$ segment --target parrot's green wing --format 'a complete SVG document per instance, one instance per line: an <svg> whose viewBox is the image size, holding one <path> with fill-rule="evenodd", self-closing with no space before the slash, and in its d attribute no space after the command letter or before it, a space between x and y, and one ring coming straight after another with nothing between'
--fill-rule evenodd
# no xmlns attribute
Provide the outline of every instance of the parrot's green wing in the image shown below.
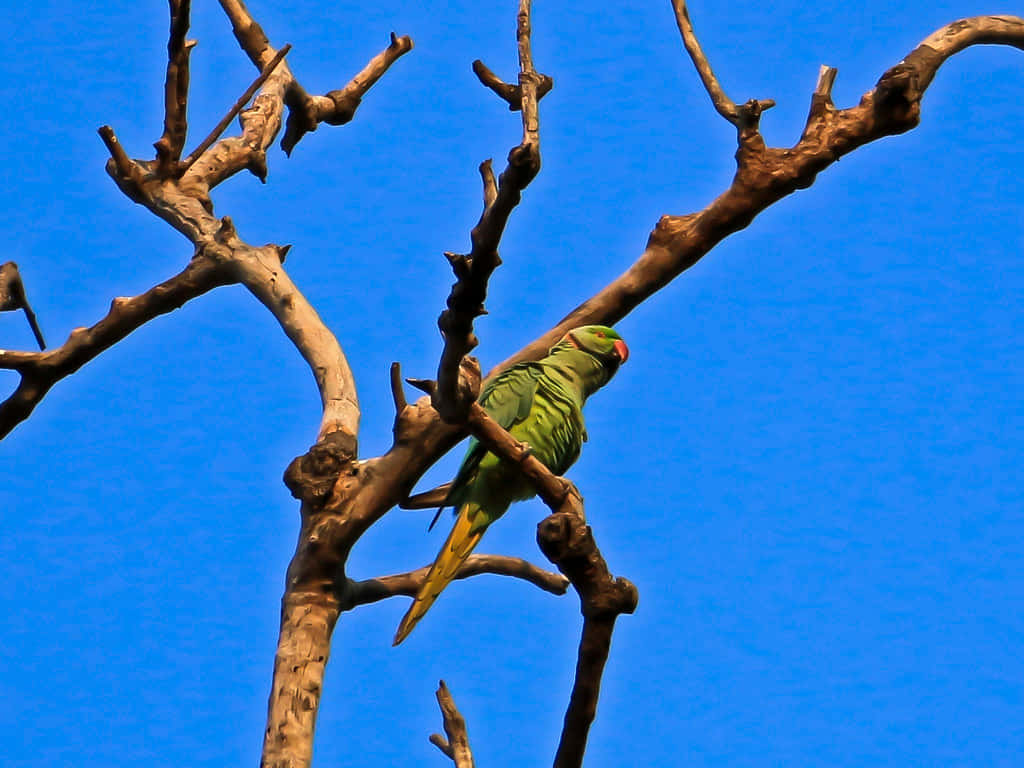
<svg viewBox="0 0 1024 768"><path fill-rule="evenodd" d="M527 419L530 414L542 370L536 363L528 361L511 366L485 385L478 400L486 412L506 430ZM470 484L487 449L472 437L467 452L453 481L448 495L431 524L431 529L444 508L450 506L458 508L461 495Z"/></svg>

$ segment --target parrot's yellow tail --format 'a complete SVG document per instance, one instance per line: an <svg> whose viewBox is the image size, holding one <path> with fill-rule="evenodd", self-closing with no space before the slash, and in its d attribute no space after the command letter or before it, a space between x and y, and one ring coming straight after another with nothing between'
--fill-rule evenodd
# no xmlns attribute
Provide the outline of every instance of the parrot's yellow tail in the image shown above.
<svg viewBox="0 0 1024 768"><path fill-rule="evenodd" d="M474 529L472 518L481 512L475 505L466 504L461 509L454 527L438 555L411 606L399 625L394 638L393 645L397 645L403 641L429 609L443 590L454 578L459 568L471 553L483 535L486 525Z"/></svg>

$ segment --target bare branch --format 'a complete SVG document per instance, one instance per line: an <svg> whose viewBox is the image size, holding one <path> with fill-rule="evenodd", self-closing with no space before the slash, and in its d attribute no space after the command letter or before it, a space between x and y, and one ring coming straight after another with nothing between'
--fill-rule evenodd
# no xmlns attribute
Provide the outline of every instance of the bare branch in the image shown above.
<svg viewBox="0 0 1024 768"><path fill-rule="evenodd" d="M190 22L190 0L169 0L170 10L170 29L168 47L168 60L164 92L165 113L163 136L153 145L157 151L157 173L165 177L172 174L183 149L187 133L187 106L189 83L189 55L196 42L185 40Z"/></svg>
<svg viewBox="0 0 1024 768"><path fill-rule="evenodd" d="M393 362L390 367L390 380L392 396L397 418L408 405L403 388L401 369L401 365L397 362Z"/></svg>
<svg viewBox="0 0 1024 768"><path fill-rule="evenodd" d="M720 85L698 40L691 22L685 0L672 0L678 27L685 47L717 111L739 129L756 124L762 111L776 105L773 100L749 101L741 107L736 105L726 94Z"/></svg>
<svg viewBox="0 0 1024 768"><path fill-rule="evenodd" d="M581 505L570 505L544 519L538 526L538 544L544 553L570 580L579 595L584 618L574 684L554 764L555 768L578 768L582 765L589 729L595 717L603 671L609 652L614 626L618 615L634 613L638 600L637 588L626 579L612 577L582 513Z"/></svg>
<svg viewBox="0 0 1024 768"><path fill-rule="evenodd" d="M664 215L650 235L645 251L626 272L573 310L546 333L491 370L488 377L519 361L540 358L570 329L592 323L614 324L692 265L728 235L747 227L759 212L797 190L810 186L819 173L843 156L876 139L905 132L918 125L921 98L940 65L952 55L973 44L1002 44L1024 49L1024 19L1010 16L988 16L959 20L933 33L899 64L886 72L875 88L865 94L857 106L841 110L813 110L800 142L790 149L769 148L750 140L737 152L738 168L732 186L702 211L682 216ZM824 97L835 75L829 72L816 88Z"/></svg>
<svg viewBox="0 0 1024 768"><path fill-rule="evenodd" d="M545 570L519 558L486 554L475 554L470 556L460 568L454 579L464 579L483 574L491 574L518 578L533 584L543 590L556 595L566 594L570 580L562 575ZM349 610L359 605L371 603L395 596L415 596L430 570L429 565L410 572L348 583L342 610Z"/></svg>
<svg viewBox="0 0 1024 768"><path fill-rule="evenodd" d="M432 395L432 404L444 420L451 422L462 422L473 398L459 397L460 363L478 343L473 327L474 319L483 313L489 277L501 262L497 248L511 212L520 201L522 192L540 171L540 153L538 104L538 86L540 79L534 68L531 50L530 0L520 0L517 22L517 41L520 65L519 82L523 129L523 142L509 152L507 169L499 176L496 192L492 194L491 179L493 172L481 167L485 188L485 201L490 200L471 234L472 250L468 256L446 253L457 278L438 322L445 343L438 369L437 385Z"/></svg>
<svg viewBox="0 0 1024 768"><path fill-rule="evenodd" d="M493 205L497 197L497 182L493 170L491 159L487 159L480 164L479 169L483 183L483 201L485 210L489 207Z"/></svg>
<svg viewBox="0 0 1024 768"><path fill-rule="evenodd" d="M415 510L441 507L444 503L452 486L452 482L447 482L438 487L425 492L414 495L398 503L400 508L408 510Z"/></svg>
<svg viewBox="0 0 1024 768"><path fill-rule="evenodd" d="M126 195L136 203L143 203L144 192L143 183L143 172L139 164L131 160L109 125L105 125L98 128L98 133L103 141L111 156L111 161L108 161L108 172L115 180ZM112 161L113 167L109 165Z"/></svg>
<svg viewBox="0 0 1024 768"><path fill-rule="evenodd" d="M439 734L432 734L429 738L430 742L436 746L453 761L455 768L476 768L468 741L468 734L465 721L455 705L454 700L444 681L440 680L436 697L443 716L443 723L447 739Z"/></svg>
<svg viewBox="0 0 1024 768"><path fill-rule="evenodd" d="M22 280L16 263L11 261L0 265L0 311L14 311L19 309L23 310L41 351L45 349L45 342L35 314L29 304Z"/></svg>
<svg viewBox="0 0 1024 768"><path fill-rule="evenodd" d="M184 271L138 296L130 298L115 298L107 315L91 327L74 329L64 345L45 352L31 353L0 350L0 368L15 369L21 373L22 381L17 390L0 405L0 440L19 423L26 419L52 386L153 318L178 308L188 301L218 286L233 282L227 272L211 260L199 257L193 260Z"/></svg>
<svg viewBox="0 0 1024 768"><path fill-rule="evenodd" d="M473 61L472 68L481 83L507 102L510 111L520 111L522 107L522 92L520 86L506 83L487 67L480 59ZM553 89L553 79L548 75L540 74L540 81L537 88L537 96L538 100Z"/></svg>
<svg viewBox="0 0 1024 768"><path fill-rule="evenodd" d="M275 54L261 73L238 99L205 139L189 155L182 163L177 173L182 176L196 161L220 136L234 118L249 101L291 49L291 44L286 44Z"/></svg>

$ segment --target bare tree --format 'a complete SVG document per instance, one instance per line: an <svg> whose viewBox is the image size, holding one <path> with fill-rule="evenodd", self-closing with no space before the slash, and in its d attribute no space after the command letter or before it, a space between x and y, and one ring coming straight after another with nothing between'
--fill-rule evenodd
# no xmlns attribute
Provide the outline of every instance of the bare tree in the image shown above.
<svg viewBox="0 0 1024 768"><path fill-rule="evenodd" d="M215 216L210 191L242 170L264 180L268 172L267 150L283 128L282 147L288 154L319 124L342 125L353 119L363 97L414 44L409 37L396 37L343 87L321 95L307 93L287 64L288 46L275 47L241 0L219 0L239 43L259 74L207 137L188 152L186 110L189 92L189 0L172 0L164 99L164 129L152 160L132 159L109 125L98 130L110 154L107 172L126 196L170 224L195 245L186 268L138 296L113 299L109 312L92 326L76 329L62 346L42 351L0 350L0 367L18 372L21 382L0 407L0 437L27 419L52 387L147 322L223 285L242 284L265 305L312 370L322 400L322 416L313 446L289 465L284 481L301 506L301 533L287 576L261 764L277 768L308 766L332 634L342 613L388 597L414 594L427 568L362 580L351 579L346 567L350 551L372 525L397 506L425 501L408 497L424 472L468 433L528 475L552 513L537 526L539 547L560 573L549 572L513 557L473 555L458 577L489 573L518 577L554 594L575 589L584 618L574 684L554 765L561 767L581 765L617 616L634 611L638 592L627 580L612 577L584 515L582 497L568 481L554 476L475 403L484 376L469 354L477 344L473 320L483 313L489 277L500 263L497 251L508 220L541 167L541 133L538 103L552 88L553 80L536 69L531 48L530 0L519 0L516 39L520 69L514 82L504 82L480 60L472 65L480 81L522 116L522 140L509 151L506 166L496 177L489 162L482 163L483 207L468 254L446 254L457 279L438 322L444 340L435 380L409 380L427 395L410 404L397 362L392 368L391 395L394 406L394 442L383 456L358 459L360 408L352 372L337 338L290 279L284 265L288 246L252 246L242 239L229 216ZM672 0L681 38L715 108L737 130L737 170L730 186L701 212L662 216L637 260L622 274L488 374L492 376L515 362L538 358L569 330L583 324L617 322L773 203L813 183L817 175L841 157L878 138L905 132L918 125L921 99L939 67L953 54L976 44L1002 44L1024 49L1024 20L1010 16L984 16L956 21L934 32L880 78L855 107L837 109L830 97L837 70L823 66L813 92L803 134L792 148L767 147L759 129L760 115L774 104L769 98L735 104L722 89L697 41L684 0ZM473 764L465 724L443 682L438 692L446 734L431 739L460 768ZM0 269L0 309L24 309L44 346L15 266ZM242 133L221 138L237 115Z"/></svg>

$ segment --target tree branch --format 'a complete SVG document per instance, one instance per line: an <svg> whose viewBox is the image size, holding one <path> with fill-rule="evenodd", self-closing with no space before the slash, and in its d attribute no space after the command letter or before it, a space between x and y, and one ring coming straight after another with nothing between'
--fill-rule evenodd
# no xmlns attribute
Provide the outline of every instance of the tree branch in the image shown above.
<svg viewBox="0 0 1024 768"><path fill-rule="evenodd" d="M579 595L584 618L573 689L565 718L559 746L554 763L555 768L577 768L582 765L589 729L595 717L604 667L608 657L616 619L620 614L634 612L638 599L637 588L626 579L612 577L584 517L581 504L564 507L543 520L538 526L538 544L546 556L568 577Z"/></svg>
<svg viewBox="0 0 1024 768"><path fill-rule="evenodd" d="M235 117L249 101L259 88L270 76L276 67L284 58L291 49L291 45L286 43L274 56L260 74L239 98L204 140L189 155L181 164L177 172L179 176L184 174L220 136Z"/></svg>
<svg viewBox="0 0 1024 768"><path fill-rule="evenodd" d="M432 734L429 738L430 742L453 761L455 768L476 768L468 741L468 733L465 721L455 705L454 700L444 681L440 680L436 697L443 716L443 723L447 739L439 734Z"/></svg>
<svg viewBox="0 0 1024 768"><path fill-rule="evenodd" d="M541 81L534 68L531 50L530 0L520 0L517 22L517 42L520 65L518 93L522 115L523 137L522 143L509 152L507 168L501 174L495 187L489 163L482 164L480 169L484 182L484 211L471 233L472 250L469 255L446 253L457 279L446 302L447 307L438 319L438 326L444 339L444 347L438 369L437 385L432 394L432 404L445 421L463 422L469 404L477 397L459 397L459 372L461 361L479 343L473 328L475 318L485 313L484 305L489 277L501 262L497 249L511 212L520 201L522 192L540 171L540 154L538 100L538 86ZM483 64L474 70L491 73Z"/></svg>
<svg viewBox="0 0 1024 768"><path fill-rule="evenodd" d="M486 554L474 554L469 557L456 574L455 579L464 579L483 574L491 574L518 578L533 584L543 590L556 595L565 594L570 582L565 576L542 569L520 558ZM415 596L430 570L428 565L414 571L359 581L350 581L345 591L342 610L349 610L360 605L372 603L394 596Z"/></svg>
<svg viewBox="0 0 1024 768"><path fill-rule="evenodd" d="M843 156L872 141L907 131L918 125L921 99L941 64L956 53L974 44L1002 44L1024 49L1024 19L1011 16L982 16L957 21L934 32L901 62L883 74L875 88L865 94L857 106L840 110L812 108L804 134L794 147L787 149L770 148L755 140L744 143L737 154L738 168L731 186L704 210L682 216L664 215L649 237L645 251L627 271L563 318L547 332L492 369L488 377L521 360L540 358L570 329L591 323L615 324L646 299L696 263L725 237L748 226L759 212L797 190L809 187L819 173ZM812 101L828 102L834 72L828 68L819 79Z"/></svg>
<svg viewBox="0 0 1024 768"><path fill-rule="evenodd" d="M397 37L392 31L389 46L370 60L366 66L343 88L330 91L323 96L309 96L293 99L289 102L290 112L286 126L286 131L281 143L282 148L288 155L306 132L313 131L321 121L333 126L345 124L353 118L362 98L398 58L413 49L413 40L408 36Z"/></svg>
<svg viewBox="0 0 1024 768"><path fill-rule="evenodd" d="M678 27L685 47L717 111L727 120L739 129L755 127L761 112L776 105L773 100L752 100L741 106L737 106L726 94L720 85L698 40L691 22L685 0L672 0Z"/></svg>
<svg viewBox="0 0 1024 768"><path fill-rule="evenodd" d="M163 135L154 145L157 152L157 174L166 178L173 173L184 146L187 133L187 106L189 82L189 55L196 42L186 40L190 19L190 0L169 0L170 10L170 29L168 47L168 61L166 73L164 94L165 114Z"/></svg>
<svg viewBox="0 0 1024 768"><path fill-rule="evenodd" d="M44 350L46 345L35 314L29 304L22 280L16 263L11 261L0 265L0 311L14 311L19 309L23 310L39 346L40 350Z"/></svg>
<svg viewBox="0 0 1024 768"><path fill-rule="evenodd" d="M114 299L106 316L90 328L75 328L63 345L45 352L31 353L0 350L0 368L19 370L23 380L14 393L0 405L0 440L28 417L52 386L153 318L178 308L188 301L216 287L233 282L227 272L210 259L196 257L183 272L134 297Z"/></svg>

